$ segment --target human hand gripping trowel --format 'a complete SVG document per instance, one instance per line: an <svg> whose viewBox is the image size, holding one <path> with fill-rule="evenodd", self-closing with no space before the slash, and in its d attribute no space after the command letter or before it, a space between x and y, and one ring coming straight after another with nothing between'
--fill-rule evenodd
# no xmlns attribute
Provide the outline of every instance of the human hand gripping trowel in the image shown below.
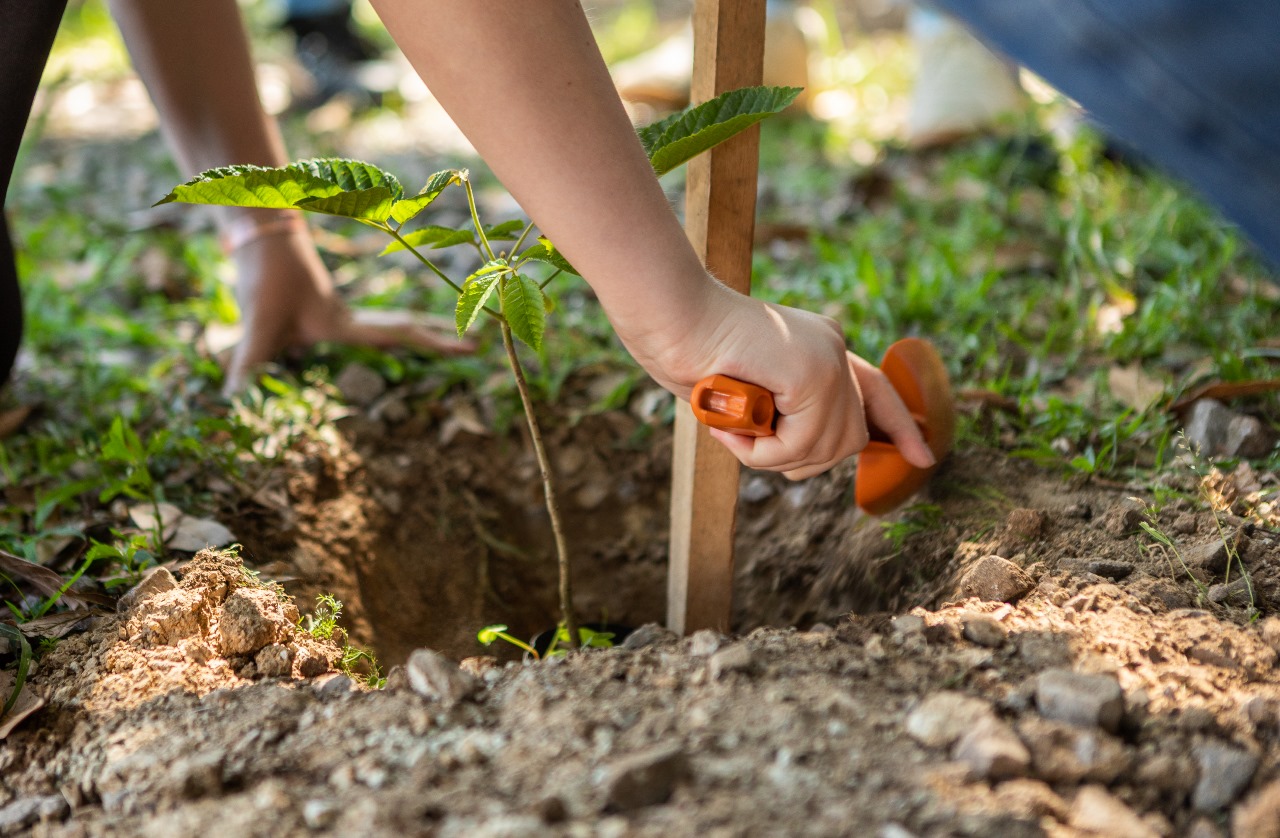
<svg viewBox="0 0 1280 838"><path fill-rule="evenodd" d="M883 355L880 367L919 426L926 442L939 462L950 452L954 437L955 415L948 376L940 356L929 342L915 338L906 338L893 343ZM922 469L907 462L883 431L868 422L870 442L858 455L855 483L855 501L860 508L872 515L883 515L900 505L924 485L938 466ZM709 426L748 436L768 436L773 434L777 416L772 393L759 386L721 375L713 375L702 380L693 389L689 402L697 419Z"/></svg>

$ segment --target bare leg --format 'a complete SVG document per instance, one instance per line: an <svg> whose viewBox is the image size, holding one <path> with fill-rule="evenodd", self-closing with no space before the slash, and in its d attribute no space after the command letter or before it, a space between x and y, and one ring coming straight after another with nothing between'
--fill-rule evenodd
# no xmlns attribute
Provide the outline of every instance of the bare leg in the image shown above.
<svg viewBox="0 0 1280 838"><path fill-rule="evenodd" d="M163 130L186 174L233 163L279 166L289 162L277 126L260 106L246 34L235 0L202 0L198 3L175 3L170 0L109 0L136 67L161 114ZM247 332L228 369L226 386L229 391L242 387L255 366L272 358L289 345L306 345L325 340L386 346L401 345L446 352L465 352L469 345L447 338L407 314L367 316L350 312L339 298L304 225L283 220L295 214L231 208L220 215L220 228L232 247L239 278L238 293Z"/></svg>
<svg viewBox="0 0 1280 838"><path fill-rule="evenodd" d="M6 194L33 99L65 6L65 0L0 0L0 21L4 22L0 32L0 204ZM20 343L23 327L21 296L6 220L0 206L0 386L7 380Z"/></svg>

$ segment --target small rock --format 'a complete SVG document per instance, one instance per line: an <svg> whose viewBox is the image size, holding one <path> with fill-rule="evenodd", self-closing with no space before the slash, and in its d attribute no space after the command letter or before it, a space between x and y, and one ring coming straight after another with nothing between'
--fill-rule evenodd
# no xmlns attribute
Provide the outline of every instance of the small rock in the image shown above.
<svg viewBox="0 0 1280 838"><path fill-rule="evenodd" d="M989 780L996 781L1025 775L1031 762L1029 751L1010 727L1004 722L992 716L985 716L958 740L952 753L952 758L967 765L976 776Z"/></svg>
<svg viewBox="0 0 1280 838"><path fill-rule="evenodd" d="M0 834L12 834L40 820L63 819L69 811L69 805L61 793L39 797L21 798L0 809Z"/></svg>
<svg viewBox="0 0 1280 838"><path fill-rule="evenodd" d="M922 744L933 747L948 747L983 719L995 716L991 705L984 700L953 691L943 691L929 696L909 714L905 722L906 732Z"/></svg>
<svg viewBox="0 0 1280 838"><path fill-rule="evenodd" d="M1068 505L1063 509L1062 514L1066 517L1086 520L1090 520L1094 514L1091 505L1086 502L1077 502Z"/></svg>
<svg viewBox="0 0 1280 838"><path fill-rule="evenodd" d="M1123 692L1114 678L1103 675L1087 675L1064 669L1051 669L1038 674L1036 688L1036 703L1040 713L1048 719L1086 727L1096 726L1113 733L1117 731L1123 716L1124 704Z"/></svg>
<svg viewBox="0 0 1280 838"><path fill-rule="evenodd" d="M321 698L334 698L348 694L354 690L355 682L348 676L341 673L327 679L317 687L316 692Z"/></svg>
<svg viewBox="0 0 1280 838"><path fill-rule="evenodd" d="M544 798L536 804L534 808L542 822L546 824L559 824L567 820L569 816L569 811L563 799L559 796L554 794Z"/></svg>
<svg viewBox="0 0 1280 838"><path fill-rule="evenodd" d="M1193 513L1183 512L1176 517L1170 528L1173 533L1181 535L1189 535L1197 532L1199 524L1197 516Z"/></svg>
<svg viewBox="0 0 1280 838"><path fill-rule="evenodd" d="M1242 749L1219 742L1211 741L1196 746L1194 752L1199 768L1199 779L1192 793L1192 805L1196 810L1208 813L1222 808L1233 802L1251 781L1258 765L1258 757Z"/></svg>
<svg viewBox="0 0 1280 838"><path fill-rule="evenodd" d="M1253 603L1254 595L1250 580L1242 576L1229 583L1212 585L1209 589L1208 597L1211 602L1239 607L1246 607Z"/></svg>
<svg viewBox="0 0 1280 838"><path fill-rule="evenodd" d="M678 639L676 634L662 625L655 623L649 623L639 627L629 635L621 644L622 649L634 650L672 642Z"/></svg>
<svg viewBox="0 0 1280 838"><path fill-rule="evenodd" d="M1109 783L1130 769L1131 761L1123 744L1116 738L1097 729L1084 729L1062 723L1048 721L1033 715L1026 715L1017 722L1017 733L1032 754L1033 775L1047 782L1073 784L1085 780L1092 782Z"/></svg>
<svg viewBox="0 0 1280 838"><path fill-rule="evenodd" d="M1001 783L993 790L1002 810L1008 812L1016 817L1035 818L1050 817L1060 821L1066 821L1068 806L1056 792L1047 784L1038 780L1026 779L1013 779Z"/></svg>
<svg viewBox="0 0 1280 838"><path fill-rule="evenodd" d="M1015 601L1034 587L1035 582L1014 563L995 555L990 555L978 560L961 578L958 591L958 598L977 597L984 600L1011 602Z"/></svg>
<svg viewBox="0 0 1280 838"><path fill-rule="evenodd" d="M333 663L324 655L317 650L304 646L300 646L295 656L295 662L298 676L302 678L314 678L330 671Z"/></svg>
<svg viewBox="0 0 1280 838"><path fill-rule="evenodd" d="M417 693L427 699L440 702L447 708L478 691L480 684L475 678L462 671L458 665L443 655L433 650L423 648L413 651L406 664L406 672L411 688Z"/></svg>
<svg viewBox="0 0 1280 838"><path fill-rule="evenodd" d="M117 612L123 613L129 610L139 602L146 599L154 594L177 588L177 581L171 572L161 565L147 572L138 584L121 597L117 605Z"/></svg>
<svg viewBox="0 0 1280 838"><path fill-rule="evenodd" d="M919 615L909 614L895 616L891 621L892 629L896 636L907 638L924 635L927 625L925 619Z"/></svg>
<svg viewBox="0 0 1280 838"><path fill-rule="evenodd" d="M1188 441L1198 448L1200 455L1206 457L1231 457L1254 458L1265 456L1275 447L1276 436L1267 426L1254 417L1234 412L1218 401L1210 399L1201 399L1193 404L1188 414L1184 432Z"/></svg>
<svg viewBox="0 0 1280 838"><path fill-rule="evenodd" d="M370 407L369 415L373 419L387 422L392 425L397 425L406 421L411 416L411 412L404 398L395 394L390 394L380 399Z"/></svg>
<svg viewBox="0 0 1280 838"><path fill-rule="evenodd" d="M1085 566L1089 572L1105 578L1118 581L1130 575L1134 569L1133 565L1127 562L1101 559L1089 561Z"/></svg>
<svg viewBox="0 0 1280 838"><path fill-rule="evenodd" d="M335 819L340 809L340 805L336 801L321 799L314 799L306 801L303 805L302 810L304 822L311 830L321 830L331 825Z"/></svg>
<svg viewBox="0 0 1280 838"><path fill-rule="evenodd" d="M1068 817L1068 825L1086 832L1104 835L1124 836L1128 838L1161 838L1131 808L1097 784L1081 787L1073 801Z"/></svg>
<svg viewBox="0 0 1280 838"><path fill-rule="evenodd" d="M267 645L284 639L290 632L291 626L285 616L279 599L274 591L264 588L240 588L230 594L219 611L218 636L221 651L224 656L239 655L252 655Z"/></svg>
<svg viewBox="0 0 1280 838"><path fill-rule="evenodd" d="M876 838L917 838L917 835L899 824L893 823L887 823L880 827L876 834Z"/></svg>
<svg viewBox="0 0 1280 838"><path fill-rule="evenodd" d="M126 625L126 636L137 636L142 645L148 647L175 645L189 638L198 638L207 627L208 609L204 597L196 591L177 588L155 593L135 603Z"/></svg>
<svg viewBox="0 0 1280 838"><path fill-rule="evenodd" d="M760 475L754 475L745 482L740 490L739 498L748 503L759 503L774 495L775 491L773 484L766 478Z"/></svg>
<svg viewBox="0 0 1280 838"><path fill-rule="evenodd" d="M1213 574L1218 574L1226 569L1230 556L1223 539L1217 538L1206 544L1195 545L1182 549L1183 560L1190 569L1202 569Z"/></svg>
<svg viewBox="0 0 1280 838"><path fill-rule="evenodd" d="M1206 818L1202 817L1196 819L1191 825L1186 833L1186 838L1225 838L1224 833L1211 821ZM1280 838L1280 831L1274 834ZM1236 834L1241 835L1238 831Z"/></svg>
<svg viewBox="0 0 1280 838"><path fill-rule="evenodd" d="M1141 506L1131 501L1123 501L1112 507L1103 517L1103 526L1108 533L1117 538L1122 538L1141 530L1140 524L1146 519L1145 511Z"/></svg>
<svg viewBox="0 0 1280 838"><path fill-rule="evenodd" d="M720 633L710 629L702 629L691 635L688 641L690 655L697 657L709 656L719 648L725 639Z"/></svg>
<svg viewBox="0 0 1280 838"><path fill-rule="evenodd" d="M411 689L408 678L406 669L404 665L394 665L388 671L386 677L386 681L383 689L389 692L398 690Z"/></svg>
<svg viewBox="0 0 1280 838"><path fill-rule="evenodd" d="M1033 541L1038 540L1042 537L1048 521L1048 516L1043 510L1027 508L1019 508L1011 511L1008 515L1006 521L1006 529L1009 534L1024 541Z"/></svg>
<svg viewBox="0 0 1280 838"><path fill-rule="evenodd" d="M1232 815L1232 835L1236 838L1280 838L1280 781L1274 781L1236 807Z"/></svg>
<svg viewBox="0 0 1280 838"><path fill-rule="evenodd" d="M263 677L289 677L292 672L292 654L287 646L277 643L271 643L259 650L254 659L258 673Z"/></svg>
<svg viewBox="0 0 1280 838"><path fill-rule="evenodd" d="M472 656L462 659L459 664L459 668L464 672L478 678L483 678L486 673L498 667L498 661L496 657L487 655L481 656Z"/></svg>
<svg viewBox="0 0 1280 838"><path fill-rule="evenodd" d="M348 402L363 406L369 405L386 391L386 383L381 375L370 367L358 362L353 362L346 366L333 382L342 395Z"/></svg>
<svg viewBox="0 0 1280 838"><path fill-rule="evenodd" d="M1228 426L1225 445L1228 452L1226 456L1251 459L1264 457L1270 454L1276 444L1277 436L1270 428L1258 419L1252 416L1238 414L1233 418Z"/></svg>
<svg viewBox="0 0 1280 838"><path fill-rule="evenodd" d="M622 758L611 765L607 770L603 785L606 791L605 808L615 811L629 811L647 806L664 803L669 799L675 787L686 771L686 759L682 748L678 743L659 746Z"/></svg>
<svg viewBox="0 0 1280 838"><path fill-rule="evenodd" d="M730 672L750 672L754 666L754 659L750 649L745 643L738 642L718 650L709 657L708 664L710 674L713 679L717 679Z"/></svg>
<svg viewBox="0 0 1280 838"><path fill-rule="evenodd" d="M1006 637L1005 629L995 620L987 616L975 615L963 619L962 624L964 637L974 643L987 648L998 648L1003 644Z"/></svg>

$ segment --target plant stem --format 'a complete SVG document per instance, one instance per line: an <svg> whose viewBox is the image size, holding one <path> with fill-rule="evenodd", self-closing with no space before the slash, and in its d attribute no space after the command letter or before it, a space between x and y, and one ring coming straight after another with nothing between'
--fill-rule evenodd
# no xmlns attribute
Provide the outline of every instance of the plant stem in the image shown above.
<svg viewBox="0 0 1280 838"><path fill-rule="evenodd" d="M518 252L519 252L520 248L527 237L534 227L534 223L531 220L525 227L511 248L511 252L513 259Z"/></svg>
<svg viewBox="0 0 1280 838"><path fill-rule="evenodd" d="M496 257L479 218L472 185L469 179L464 179L463 182L473 223L476 229L477 236L489 261L495 261Z"/></svg>
<svg viewBox="0 0 1280 838"><path fill-rule="evenodd" d="M387 225L372 225L394 237L405 248L456 292L462 294L461 288L428 259L406 241L397 230Z"/></svg>
<svg viewBox="0 0 1280 838"><path fill-rule="evenodd" d="M550 518L557 555L559 571L559 592L562 617L569 633L571 649L579 646L578 627L573 608L568 552L558 511L550 465L536 418L529 389L517 354L509 324L504 319L500 322L505 350L516 380L531 437L539 465L543 482L545 503Z"/></svg>

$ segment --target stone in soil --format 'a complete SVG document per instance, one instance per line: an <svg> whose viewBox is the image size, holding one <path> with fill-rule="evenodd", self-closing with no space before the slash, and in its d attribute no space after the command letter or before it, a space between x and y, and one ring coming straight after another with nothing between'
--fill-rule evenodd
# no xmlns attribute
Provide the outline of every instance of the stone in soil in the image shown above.
<svg viewBox="0 0 1280 838"><path fill-rule="evenodd" d="M1019 508L1011 511L1006 518L1006 529L1008 534L1023 541L1032 541L1039 540L1043 535L1048 522L1048 516L1043 510L1028 508Z"/></svg>
<svg viewBox="0 0 1280 838"><path fill-rule="evenodd" d="M70 807L62 794L55 794L39 797L21 798L0 809L0 834L14 834L38 821L64 818Z"/></svg>
<svg viewBox="0 0 1280 838"><path fill-rule="evenodd" d="M1188 412L1184 432L1188 441L1205 457L1237 457L1250 458L1264 456L1270 452L1276 442L1274 433L1256 418L1233 412L1222 403L1212 399L1202 399L1195 402Z"/></svg>
<svg viewBox="0 0 1280 838"><path fill-rule="evenodd" d="M1099 730L1090 730L1026 715L1017 722L1017 734L1031 752L1033 775L1049 783L1075 783L1084 780L1109 784L1131 767L1131 759L1122 742L1118 739Z"/></svg>
<svg viewBox="0 0 1280 838"><path fill-rule="evenodd" d="M992 716L985 716L956 742L952 755L953 759L966 764L975 776L992 781L1004 780L1025 775L1031 762L1030 752L1007 723Z"/></svg>
<svg viewBox="0 0 1280 838"><path fill-rule="evenodd" d="M993 708L987 701L953 691L942 691L928 697L908 715L905 724L906 732L922 744L933 747L948 747L983 719L994 716Z"/></svg>
<svg viewBox="0 0 1280 838"><path fill-rule="evenodd" d="M606 769L603 785L605 789L605 808L614 811L627 811L667 802L686 770L686 758L682 747L677 744L661 745L616 761Z"/></svg>
<svg viewBox="0 0 1280 838"><path fill-rule="evenodd" d="M1201 569L1212 574L1219 574L1225 570L1230 557L1227 547L1223 540L1216 537L1213 541L1203 544L1191 546L1183 549L1182 553L1183 559L1188 567L1194 570Z"/></svg>
<svg viewBox="0 0 1280 838"><path fill-rule="evenodd" d="M292 626L286 617L279 597L274 590L263 588L240 588L227 597L218 613L218 639L222 655L253 655L267 645L286 639L291 632Z"/></svg>
<svg viewBox="0 0 1280 838"><path fill-rule="evenodd" d="M998 648L1003 644L1006 637L1005 629L995 620L984 615L976 615L964 618L962 622L963 629L962 633L965 638L978 645L989 648Z"/></svg>
<svg viewBox="0 0 1280 838"><path fill-rule="evenodd" d="M137 585L121 597L117 605L117 612L122 613L126 612L137 604L155 594L174 589L178 587L178 583L168 568L161 566L153 569L147 573Z"/></svg>
<svg viewBox="0 0 1280 838"><path fill-rule="evenodd" d="M334 380L334 384L342 395L348 402L363 406L368 406L386 391L386 383L379 373L367 366L358 362L348 364Z"/></svg>
<svg viewBox="0 0 1280 838"><path fill-rule="evenodd" d="M427 649L418 649L411 654L405 666L405 671L409 684L413 691L429 700L439 702L447 708L478 691L480 683L477 679L465 672L453 661L433 650Z"/></svg>
<svg viewBox="0 0 1280 838"><path fill-rule="evenodd" d="M1192 805L1199 811L1212 812L1225 807L1234 801L1251 781L1259 763L1258 757L1242 749L1221 742L1211 741L1198 744L1194 750L1199 770L1199 779L1192 794Z"/></svg>
<svg viewBox="0 0 1280 838"><path fill-rule="evenodd" d="M978 560L961 578L957 593L957 598L976 597L983 600L993 601L1014 602L1033 588L1035 583L1019 566L1008 560L995 555L989 555Z"/></svg>
<svg viewBox="0 0 1280 838"><path fill-rule="evenodd" d="M1094 560L1086 563L1086 569L1090 572L1102 577L1116 581L1122 580L1130 575L1134 569L1133 565L1127 562L1111 560Z"/></svg>
<svg viewBox="0 0 1280 838"><path fill-rule="evenodd" d="M1102 517L1102 525L1109 534L1117 538L1123 538L1140 531L1142 522L1147 518L1142 506L1132 501L1125 500L1118 503L1111 507Z"/></svg>
<svg viewBox="0 0 1280 838"><path fill-rule="evenodd" d="M1099 727L1110 732L1117 732L1125 709L1123 691L1113 677L1078 673L1065 669L1051 669L1039 674L1036 686L1036 704L1041 715L1048 719L1086 727Z"/></svg>
<svg viewBox="0 0 1280 838"><path fill-rule="evenodd" d="M750 672L754 667L754 658L750 649L745 642L738 642L720 649L713 653L708 660L709 675L714 679L718 679L728 673L737 672Z"/></svg>
<svg viewBox="0 0 1280 838"><path fill-rule="evenodd" d="M1159 834L1149 826L1125 803L1111 794L1103 786L1089 785L1078 790L1067 819L1070 826L1088 833L1109 836L1124 836L1128 838L1160 838Z"/></svg>

